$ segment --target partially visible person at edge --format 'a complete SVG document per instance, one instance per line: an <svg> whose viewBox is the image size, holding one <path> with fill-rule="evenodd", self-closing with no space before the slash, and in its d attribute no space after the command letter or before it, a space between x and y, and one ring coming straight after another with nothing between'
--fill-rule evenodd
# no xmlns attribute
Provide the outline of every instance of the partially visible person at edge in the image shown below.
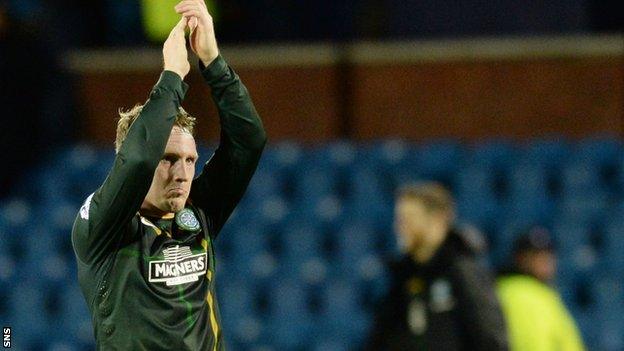
<svg viewBox="0 0 624 351"><path fill-rule="evenodd" d="M567 310L559 294L551 285L556 273L556 254L552 239L545 229L536 227L519 237L514 244L512 258L509 267L502 271L497 281L497 290L507 322L511 351L555 351L559 350L572 351L584 350L584 346L578 330L573 319Z"/></svg>
<svg viewBox="0 0 624 351"><path fill-rule="evenodd" d="M225 350L215 290L215 254L213 242L243 194L256 168L266 140L264 128L247 91L236 74L219 54L211 18L202 0L183 0L174 8L182 17L163 45L164 69L145 104L122 114L117 126L116 157L107 179L83 204L74 223L72 241L78 264L78 279L92 316L97 350ZM185 30L187 26L191 29L190 41L192 50L199 56L201 74L209 87L220 115L221 137L219 146L198 177L194 178L195 166L198 156L193 131L195 120L180 107L188 86L182 81L190 69L186 50Z"/></svg>
<svg viewBox="0 0 624 351"><path fill-rule="evenodd" d="M488 270L482 265L480 256L485 249L484 241L476 230L461 229L454 225L455 214L454 201L449 191L437 183L404 186L398 192L395 205L395 227L403 256L390 267L392 273L390 290L385 300L378 304L378 309L370 338L366 346L367 350L448 350L508 350L504 319L494 289L493 278Z"/></svg>

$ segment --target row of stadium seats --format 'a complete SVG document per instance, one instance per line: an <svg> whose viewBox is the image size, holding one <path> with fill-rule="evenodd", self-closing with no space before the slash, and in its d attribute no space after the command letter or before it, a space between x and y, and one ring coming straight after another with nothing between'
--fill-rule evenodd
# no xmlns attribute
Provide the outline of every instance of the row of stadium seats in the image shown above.
<svg viewBox="0 0 624 351"><path fill-rule="evenodd" d="M392 254L395 250L395 242L391 227L391 208L386 208L383 217L375 216L375 220L351 219L323 222L297 216L254 220L254 214L241 209L235 213L221 235L219 253L227 258L228 266L236 267L252 279L262 276L272 276L272 271L267 272L271 266L294 267L280 273L295 277L296 268L313 259L330 267L337 272L341 272L340 267L353 267L345 263L356 262L362 257L374 257ZM55 228L53 222L48 226L37 222L37 218L50 218L38 216L28 216L20 222L15 215L12 222L0 224L0 255L6 262L17 262L19 266L37 272L41 279L54 281L64 279L69 265L73 263L69 232L78 207L57 207L58 215L71 220ZM556 218L550 227L557 242L563 265L567 267L566 272L572 274L592 272L596 270L617 273L624 265L624 217L617 218L615 215L600 225L573 217ZM516 218L506 223L500 230L488 233L490 243L492 263L499 265L503 263L510 251L513 238L533 222ZM5 205L4 212L28 210L25 204L15 201ZM274 215L278 212L287 211L288 205L271 203L267 211ZM250 257L265 261L265 265L258 265L249 260Z"/></svg>
<svg viewBox="0 0 624 351"><path fill-rule="evenodd" d="M411 144L396 140L367 144L354 144L346 142L337 142L311 147L303 147L297 144L281 143L268 148L260 165L256 179L258 195L268 190L273 195L277 192L291 199L320 191L343 195L347 192L356 192L359 185L347 182L357 173L370 176L363 180L378 183L382 190L406 177L435 178L456 186L458 192L476 187L476 191L486 189L498 197L520 195L529 189L546 192L555 197L559 195L574 194L583 189L590 191L622 190L624 186L622 146L618 140L595 138L572 144L561 140L537 141L524 145L513 144L503 141L493 141L470 146L466 146L454 141L442 141L419 145ZM112 150L99 152L83 145L63 152L42 167L50 172L44 176L40 174L41 186L47 188L53 195L55 191L67 191L81 199L91 185L87 178L101 179L107 172L114 156ZM200 155L209 155L211 148L201 147ZM69 190L62 180L70 180L72 186ZM47 187L54 183L57 187Z"/></svg>
<svg viewBox="0 0 624 351"><path fill-rule="evenodd" d="M495 267L505 263L511 243L519 232L537 223L551 229L558 245L560 259L558 284L568 305L572 309L592 350L624 350L624 326L619 317L624 313L624 156L624 147L619 140L599 137L572 143L561 139L545 139L522 144L494 140L470 146L449 140L416 145L396 140L364 144L343 141L314 146L283 143L268 146L246 195L217 240L219 292L227 340L234 350L345 350L361 343L370 327L376 300L388 289L384 261L397 253L392 226L393 192L402 183L432 179L448 184L456 194L460 222L473 224L483 231L490 242L489 262ZM81 144L58 152L27 175L16 196L0 201L0 286L0 321L7 321L26 340L25 349L79 350L92 348L92 331L86 307L76 283L75 266L69 233L80 204L103 180L114 159L114 153ZM199 150L204 161L209 157L212 147ZM56 332L63 327L63 337Z"/></svg>

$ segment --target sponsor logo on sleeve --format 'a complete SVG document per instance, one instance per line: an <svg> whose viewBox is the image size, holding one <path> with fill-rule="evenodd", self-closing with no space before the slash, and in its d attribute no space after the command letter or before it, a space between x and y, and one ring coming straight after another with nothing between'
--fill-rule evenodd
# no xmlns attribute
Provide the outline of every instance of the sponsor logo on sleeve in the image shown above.
<svg viewBox="0 0 624 351"><path fill-rule="evenodd" d="M80 209L80 215L82 219L87 220L89 219L89 211L92 198L94 194L91 194L85 201L81 208Z"/></svg>
<svg viewBox="0 0 624 351"><path fill-rule="evenodd" d="M199 277L204 276L207 271L207 256L206 252L197 254L193 254L188 246L182 246L176 245L163 250L165 260L158 260L150 261L149 266L149 282L165 282L167 286L173 286L195 281L198 281Z"/></svg>

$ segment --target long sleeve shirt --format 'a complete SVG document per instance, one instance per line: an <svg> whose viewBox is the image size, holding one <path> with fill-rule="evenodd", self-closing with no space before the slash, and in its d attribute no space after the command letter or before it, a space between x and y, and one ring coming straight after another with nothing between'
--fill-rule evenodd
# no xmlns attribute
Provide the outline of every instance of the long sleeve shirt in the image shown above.
<svg viewBox="0 0 624 351"><path fill-rule="evenodd" d="M188 87L175 72L163 71L137 119L133 122L104 183L85 201L76 218L72 232L72 241L78 265L78 279L91 313L98 350L223 350L220 317L215 294L215 257L213 241L243 195L256 168L266 140L265 131L245 86L220 55L207 67L202 67L202 76L211 89L213 100L219 111L221 130L220 144L197 178L193 180L186 208L188 221L198 223L198 229L190 230L164 220L158 221L141 215L139 211L151 184L156 169L162 157L178 111Z"/></svg>

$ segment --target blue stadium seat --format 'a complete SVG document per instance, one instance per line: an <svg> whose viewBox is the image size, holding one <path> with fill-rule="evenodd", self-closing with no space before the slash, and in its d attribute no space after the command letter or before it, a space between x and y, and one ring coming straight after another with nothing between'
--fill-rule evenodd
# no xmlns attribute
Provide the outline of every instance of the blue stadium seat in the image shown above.
<svg viewBox="0 0 624 351"><path fill-rule="evenodd" d="M595 350L599 342L599 336L601 328L597 321L594 311L571 306L569 306L570 310L575 321L577 325L580 330L583 341L588 349Z"/></svg>
<svg viewBox="0 0 624 351"><path fill-rule="evenodd" d="M606 193L598 192L593 193L591 192L588 191L577 194L570 194L559 201L557 212L559 217L574 219L576 221L588 222L589 223L602 221L607 209L611 207L611 202Z"/></svg>
<svg viewBox="0 0 624 351"><path fill-rule="evenodd" d="M243 276L255 279L267 279L272 274L272 270L268 270L273 258L270 249L270 238L263 226L244 226L236 228L230 238L232 255L229 257L232 270ZM262 261L265 265L257 265Z"/></svg>
<svg viewBox="0 0 624 351"><path fill-rule="evenodd" d="M580 141L576 146L574 153L574 158L583 161L591 163L599 167L606 168L615 166L622 154L622 143L616 136L605 136L589 137Z"/></svg>
<svg viewBox="0 0 624 351"><path fill-rule="evenodd" d="M57 289L68 283L77 279L76 273L72 270L73 266L69 262L65 255L58 253L51 252L44 253L40 256L33 254L27 255L21 262L18 271L21 274L31 274L35 276L39 279L42 286L52 290Z"/></svg>
<svg viewBox="0 0 624 351"><path fill-rule="evenodd" d="M72 343L86 344L91 343L94 339L92 322L86 302L77 283L77 278L73 278L71 282L56 291L57 301L58 301L57 314L53 317L60 322L60 328L65 332L61 334L60 340Z"/></svg>
<svg viewBox="0 0 624 351"><path fill-rule="evenodd" d="M228 329L230 334L239 346L231 349L241 349L248 345L252 345L257 342L262 340L267 339L265 335L268 325L262 320L257 317L249 315L247 315L235 320L235 324Z"/></svg>
<svg viewBox="0 0 624 351"><path fill-rule="evenodd" d="M624 308L624 287L622 283L620 275L610 275L602 273L592 277L590 286L592 298L597 309L604 310Z"/></svg>
<svg viewBox="0 0 624 351"><path fill-rule="evenodd" d="M259 219L260 223L270 227L278 225L288 217L292 209L291 205L285 198L278 196L270 196L256 203L256 207L255 211L248 211L247 213L251 218L255 218L256 213L260 216Z"/></svg>
<svg viewBox="0 0 624 351"><path fill-rule="evenodd" d="M263 153L259 166L262 168L270 169L276 172L286 179L291 176L296 169L301 167L303 162L305 162L304 151L302 147L298 144L293 142L278 142L280 143L271 144L266 147Z"/></svg>
<svg viewBox="0 0 624 351"><path fill-rule="evenodd" d="M590 287L594 304L592 307L594 312L594 323L598 325L597 332L597 336L598 344L601 350L622 350L624 347L624 321L621 319L624 314L624 288L622 284L620 275L614 276L599 274L592 279Z"/></svg>
<svg viewBox="0 0 624 351"><path fill-rule="evenodd" d="M308 151L308 162L324 169L332 169L341 174L354 166L360 156L360 152L356 145L346 140L339 140L316 146Z"/></svg>
<svg viewBox="0 0 624 351"><path fill-rule="evenodd" d="M265 169L258 169L254 174L244 196L242 201L245 203L250 203L254 204L268 197L277 196L281 196L284 192L282 188L283 184L283 180L279 173Z"/></svg>
<svg viewBox="0 0 624 351"><path fill-rule="evenodd" d="M13 288L17 281L16 264L14 260L7 254L0 253L0 286L2 286L2 289L0 289L0 321L8 321L9 314L8 297Z"/></svg>
<svg viewBox="0 0 624 351"><path fill-rule="evenodd" d="M220 300L220 308L225 328L231 332L227 333L237 342L242 343L249 343L257 341L262 333L264 332L262 323L260 323L260 318L254 293L254 287L241 280L231 279L224 279L218 285L218 294L222 297Z"/></svg>
<svg viewBox="0 0 624 351"><path fill-rule="evenodd" d="M66 178L62 171L57 169L46 169L39 174L33 179L31 184L35 184L37 185L27 190L33 192L32 197L41 207L52 208L59 201L70 201L68 193L69 192L68 188L71 183ZM77 199L70 199L82 205L88 196L97 190L98 184L88 191L84 193Z"/></svg>
<svg viewBox="0 0 624 351"><path fill-rule="evenodd" d="M5 254L9 254L11 253L12 245L12 239L13 241L12 235L9 234L7 226L5 226L2 219L0 219L0 255ZM0 206L2 206L1 203Z"/></svg>
<svg viewBox="0 0 624 351"><path fill-rule="evenodd" d="M470 223L481 228L496 227L501 219L500 213L501 211L501 207L497 198L487 193L478 193L476 192L471 195L464 193L458 194L456 197L456 206L458 217L461 221Z"/></svg>
<svg viewBox="0 0 624 351"><path fill-rule="evenodd" d="M35 343L45 339L48 334L48 327L52 321L48 319L47 313L49 301L49 295L47 290L43 289L33 280L28 278L18 284L9 292L7 300L9 318L5 323L13 328L15 339L19 338L26 343Z"/></svg>
<svg viewBox="0 0 624 351"><path fill-rule="evenodd" d="M42 224L36 224L34 223L27 226L18 234L22 237L20 250L22 251L24 259L38 262L48 254L54 254L61 255L65 254L64 250L68 248L64 245L61 239L55 238L55 234L52 234L51 228L44 227ZM65 235L70 236L69 232Z"/></svg>
<svg viewBox="0 0 624 351"><path fill-rule="evenodd" d="M467 155L464 161L466 165L470 165L484 167L491 170L496 173L505 171L515 162L518 155L518 151L513 144L504 140L492 140L474 145L469 148Z"/></svg>
<svg viewBox="0 0 624 351"><path fill-rule="evenodd" d="M393 140L386 140L375 143L366 147L367 158L366 161L368 166L378 167L379 171L386 174L390 174L401 169L408 169L417 170L417 154L415 145L406 142L402 140L395 139Z"/></svg>
<svg viewBox="0 0 624 351"><path fill-rule="evenodd" d="M48 343L48 344L45 349L47 351L81 351L82 349L81 344L77 343L68 342L60 340L53 340Z"/></svg>
<svg viewBox="0 0 624 351"><path fill-rule="evenodd" d="M549 197L548 178L548 174L546 168L537 164L525 163L518 163L512 166L507 175L507 196L513 199L524 198L540 200Z"/></svg>
<svg viewBox="0 0 624 351"><path fill-rule="evenodd" d="M321 198L316 202L311 203L305 208L299 208L300 211L314 217L306 217L316 222L319 228L324 231L328 231L332 230L341 224L346 219L345 211L346 213L344 201L340 197L334 196L328 196Z"/></svg>
<svg viewBox="0 0 624 351"><path fill-rule="evenodd" d="M269 297L269 306L270 316L268 320L271 327L269 331L274 346L279 350L286 350L302 348L310 344L310 342L316 338L316 332L318 328L314 328L312 315L310 313L308 297L304 287L300 282L289 280L275 282L271 289Z"/></svg>
<svg viewBox="0 0 624 351"><path fill-rule="evenodd" d="M57 202L55 207L48 209L38 207L37 212L47 217L44 218L50 218L52 227L50 232L53 234L58 235L55 239L63 239L68 237L71 232L75 219L82 204L82 202L70 202L61 200Z"/></svg>
<svg viewBox="0 0 624 351"><path fill-rule="evenodd" d="M370 317L361 308L362 300L361 291L358 290L357 286L342 280L330 283L323 292L322 309L320 317L324 322L323 335L328 335L345 341L350 345L359 345L370 325Z"/></svg>
<svg viewBox="0 0 624 351"><path fill-rule="evenodd" d="M572 147L566 139L559 137L551 137L553 138L536 139L530 140L523 148L519 157L519 162L523 164L530 164L548 168L546 169L558 170L564 162L570 156Z"/></svg>
<svg viewBox="0 0 624 351"><path fill-rule="evenodd" d="M68 185L66 188L66 196L73 202L81 203L89 194L93 192L102 184L113 164L114 156L114 150L102 151L86 145L77 145L61 153L59 158L54 166L60 169Z"/></svg>
<svg viewBox="0 0 624 351"><path fill-rule="evenodd" d="M554 202L549 191L547 171L544 167L539 165L519 163L513 166L507 175L507 194L504 206L505 215L510 217L519 218L527 222L542 223L549 223L553 216Z"/></svg>
<svg viewBox="0 0 624 351"><path fill-rule="evenodd" d="M555 203L549 191L548 186L547 172L543 166L522 163L512 166L507 175L507 185L506 198L503 203L503 212L505 216L512 218L522 218L529 222L545 224L549 222L553 215Z"/></svg>
<svg viewBox="0 0 624 351"><path fill-rule="evenodd" d="M327 168L314 165L316 166L307 167L297 170L295 179L294 180L294 195L293 200L295 204L300 206L310 203L316 203L328 196L334 196L338 194L338 184L337 186L338 175L337 170L333 168Z"/></svg>
<svg viewBox="0 0 624 351"><path fill-rule="evenodd" d="M374 254L379 241L379 238L375 232L375 228L370 222L364 221L352 221L342 226L331 239L335 242L335 253L337 261L341 263L341 267L345 269L352 268L348 266L355 264L360 259L368 255Z"/></svg>
<svg viewBox="0 0 624 351"><path fill-rule="evenodd" d="M490 261L495 265L493 266L501 267L510 263L513 245L518 236L524 233L535 225L539 224L532 221L528 221L524 218L518 218L511 215L505 215L498 223L496 230L496 235L489 237L489 249Z"/></svg>
<svg viewBox="0 0 624 351"><path fill-rule="evenodd" d="M456 198L496 198L496 184L495 173L491 167L474 164L472 165L468 165L455 175L452 185Z"/></svg>
<svg viewBox="0 0 624 351"><path fill-rule="evenodd" d="M0 220L3 224L3 230L8 232L8 236L13 235L10 231L24 226L32 221L34 215L33 208L29 202L21 198L14 198L8 199L2 202L0 209Z"/></svg>
<svg viewBox="0 0 624 351"><path fill-rule="evenodd" d="M306 262L307 260L323 256L324 254L323 250L324 240L322 233L318 232L315 228L304 223L298 223L292 222L282 231L280 238L282 249L282 258L291 264L300 264Z"/></svg>
<svg viewBox="0 0 624 351"><path fill-rule="evenodd" d="M619 158L615 167L615 171L613 175L612 184L613 188L612 189L619 197L623 197L624 193L624 152Z"/></svg>
<svg viewBox="0 0 624 351"><path fill-rule="evenodd" d="M559 264L561 275L567 275L576 276L580 274L589 274L597 267L597 252L592 240L592 228L586 223L574 221L574 218L561 218L558 223L555 223L553 227L553 234L556 242L559 258Z"/></svg>
<svg viewBox="0 0 624 351"><path fill-rule="evenodd" d="M323 281L327 274L328 265L324 245L324 236L313 226L308 224L304 221L298 222L295 219L283 228L280 237L281 252L279 266L279 276L283 278L299 280L309 284L317 284Z"/></svg>
<svg viewBox="0 0 624 351"><path fill-rule="evenodd" d="M604 185L601 178L600 169L593 164L588 162L571 162L564 165L560 174L561 180L561 195L566 196L581 195L589 193L604 193Z"/></svg>
<svg viewBox="0 0 624 351"><path fill-rule="evenodd" d="M440 179L428 178L415 171L411 169L401 169L394 172L388 177L393 182L389 185L385 185L389 188L394 194L400 187L412 184L416 184L428 181L440 181Z"/></svg>
<svg viewBox="0 0 624 351"><path fill-rule="evenodd" d="M224 279L217 285L218 293L219 295L225 297L220 301L222 313L227 315L232 319L249 314L256 315L258 311L254 295L254 285L242 279L233 278L235 279Z"/></svg>
<svg viewBox="0 0 624 351"><path fill-rule="evenodd" d="M27 246L25 243L35 230L35 217L33 212L27 204L15 201L11 201L0 209L0 214L3 224L1 229L3 238L2 245L2 250L14 259L19 261L26 256Z"/></svg>
<svg viewBox="0 0 624 351"><path fill-rule="evenodd" d="M387 207L392 204L392 194L388 194L374 170L366 168L358 168L353 171L350 179L347 197L347 203L349 214L357 219L382 218L388 215L387 211Z"/></svg>
<svg viewBox="0 0 624 351"><path fill-rule="evenodd" d="M417 158L418 171L423 178L429 179L433 179L447 183L451 181L452 176L457 172L461 160L463 156L463 150L461 146L457 141L451 140L438 140L421 145L418 149Z"/></svg>
<svg viewBox="0 0 624 351"><path fill-rule="evenodd" d="M602 231L602 249L600 255L602 262L601 266L609 272L614 273L619 272L624 265L624 217L615 219L605 224Z"/></svg>
<svg viewBox="0 0 624 351"><path fill-rule="evenodd" d="M323 338L325 339L315 341L315 345L313 346L312 351L346 351L350 350L352 346L346 340L342 340L339 338Z"/></svg>
<svg viewBox="0 0 624 351"><path fill-rule="evenodd" d="M624 313L624 309L620 308L616 309L612 308L599 315L598 329L597 334L597 345L599 350L610 351L619 351L624 349L624 323L622 320L622 316Z"/></svg>

